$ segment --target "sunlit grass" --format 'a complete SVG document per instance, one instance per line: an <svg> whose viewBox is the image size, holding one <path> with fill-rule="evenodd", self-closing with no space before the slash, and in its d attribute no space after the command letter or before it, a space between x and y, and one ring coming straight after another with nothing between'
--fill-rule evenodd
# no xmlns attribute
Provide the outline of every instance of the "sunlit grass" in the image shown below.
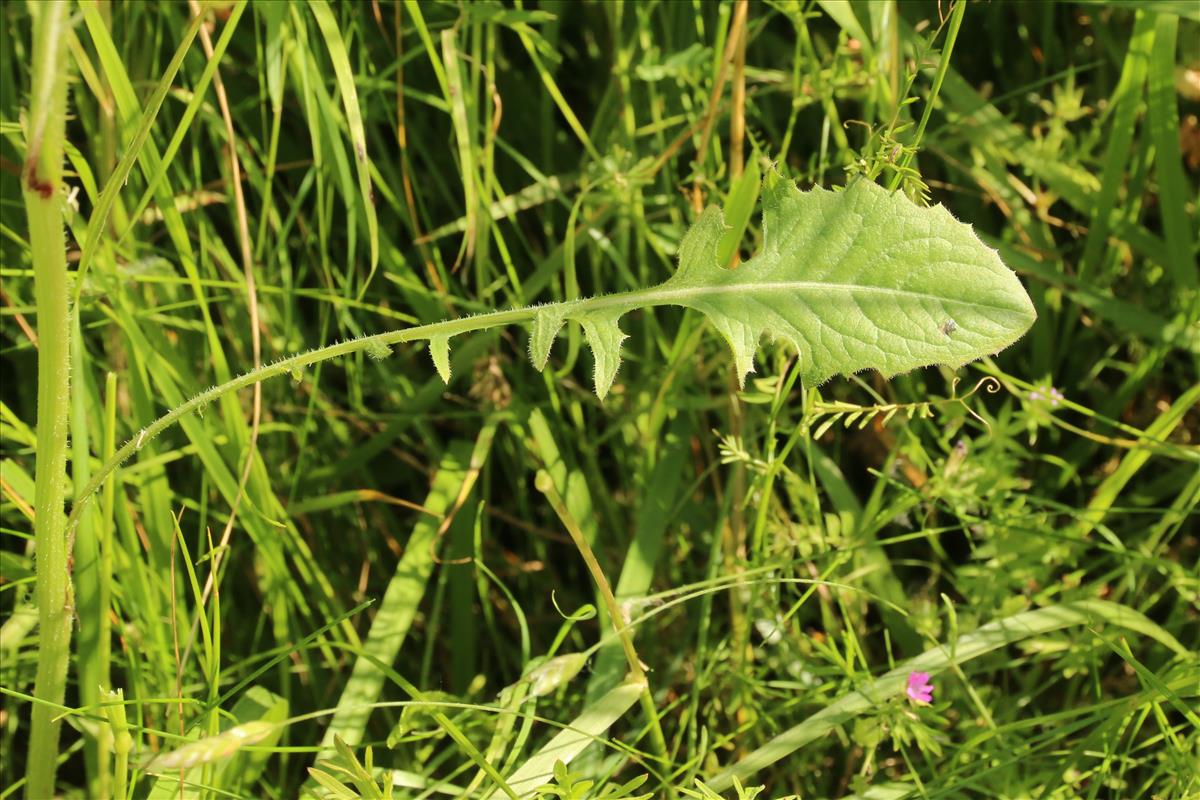
<svg viewBox="0 0 1200 800"><path fill-rule="evenodd" d="M79 326L71 347L67 512L93 477L98 490L74 537L72 652L62 700L34 688L38 657L53 645L37 622L35 529L60 523L37 497L35 473L54 455L37 427L37 363L58 346L33 278L43 263L20 183L42 96L34 90L35 31L27 4L5 3L0 31L0 394L0 797L45 794L28 768L31 711L63 720L56 785L63 796L288 798L348 785L345 796L380 797L390 769L394 797L526 797L553 781L580 800L648 775L616 796L737 796L734 781L767 788L759 797L1190 797L1199 792L1200 580L1196 250L1196 12L1186 3L771 2L169 3L102 1L72 5L58 70L68 78L63 216L70 283L50 299L71 301ZM727 210L730 262L761 245L755 177L772 169L806 186L839 186L860 173L947 206L1017 270L1039 313L1034 329L1002 355L960 370L924 369L886 381L871 373L807 387L788 348L766 342L743 390L727 347L701 314L669 308L626 316L622 366L603 404L593 392L593 361L581 331L569 325L540 374L520 326L454 338L440 378L427 344L390 332L517 307L653 287L674 273L678 240L707 204ZM279 377L210 399L159 433L151 424L189 399L262 366ZM571 536L586 541L633 630L625 648ZM932 705L904 698L909 671L932 673ZM651 695L625 684L630 649L644 665ZM391 354L340 342L391 334ZM108 477L100 467L127 440L133 456ZM343 358L279 362L333 346Z"/></svg>

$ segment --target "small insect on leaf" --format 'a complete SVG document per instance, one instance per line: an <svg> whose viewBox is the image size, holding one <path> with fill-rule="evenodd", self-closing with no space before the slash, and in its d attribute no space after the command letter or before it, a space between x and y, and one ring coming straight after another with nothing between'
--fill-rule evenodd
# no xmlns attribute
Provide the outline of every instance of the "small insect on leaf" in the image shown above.
<svg viewBox="0 0 1200 800"><path fill-rule="evenodd" d="M954 320L948 319L940 326L940 330L943 334L948 336L954 333L958 327Z"/></svg>

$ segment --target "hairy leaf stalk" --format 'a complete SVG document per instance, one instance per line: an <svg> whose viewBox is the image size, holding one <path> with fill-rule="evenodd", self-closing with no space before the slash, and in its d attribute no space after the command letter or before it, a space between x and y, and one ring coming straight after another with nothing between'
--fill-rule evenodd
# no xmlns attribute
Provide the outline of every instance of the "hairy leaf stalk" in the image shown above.
<svg viewBox="0 0 1200 800"><path fill-rule="evenodd" d="M69 656L73 602L64 511L66 462L68 447L70 345L69 316L69 292L60 190L65 132L66 94L65 46L69 8L63 0L41 5L34 23L33 62L26 160L22 175L23 196L27 214L37 310L38 354L37 435L35 489L36 598L39 618L39 646L27 771L26 798L53 797L61 722L54 721L64 699Z"/></svg>

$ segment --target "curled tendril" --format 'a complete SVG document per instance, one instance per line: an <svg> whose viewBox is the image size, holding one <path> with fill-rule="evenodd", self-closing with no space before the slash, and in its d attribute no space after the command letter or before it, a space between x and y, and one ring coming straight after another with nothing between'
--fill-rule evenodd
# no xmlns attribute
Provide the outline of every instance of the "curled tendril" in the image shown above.
<svg viewBox="0 0 1200 800"><path fill-rule="evenodd" d="M1002 386L998 379L992 376L985 376L977 382L971 390L959 398L954 398L961 401L965 400L977 392L982 388L987 394L995 394L1001 391ZM955 385L958 385L956 380Z"/></svg>
<svg viewBox="0 0 1200 800"><path fill-rule="evenodd" d="M956 377L952 380L950 396L948 400L960 402L970 397L982 388L989 394L996 394L1001 390L1002 386L998 379L992 376L985 376L978 381L968 392L960 397L957 394L957 387L961 380Z"/></svg>
<svg viewBox="0 0 1200 800"><path fill-rule="evenodd" d="M951 400L960 403L965 411L981 423L987 429L990 435L992 430L989 422L978 414L965 401L982 388L987 394L996 394L1001 390L1002 386L998 379L992 376L985 376L976 383L967 393L960 397L954 396L954 388L957 384L957 379L952 386L952 395Z"/></svg>

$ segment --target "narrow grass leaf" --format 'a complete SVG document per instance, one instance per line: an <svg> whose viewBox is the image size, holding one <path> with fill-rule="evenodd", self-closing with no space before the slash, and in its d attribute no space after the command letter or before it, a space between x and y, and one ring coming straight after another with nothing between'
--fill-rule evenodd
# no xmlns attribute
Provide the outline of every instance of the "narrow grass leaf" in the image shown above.
<svg viewBox="0 0 1200 800"><path fill-rule="evenodd" d="M370 628L322 741L321 757L331 754L336 736L352 746L361 742L370 713L370 704L379 700L386 676L373 661L390 664L394 661L407 635L426 590L428 580L433 571L439 519L452 505L466 476L471 453L470 444L461 441L450 446L441 461L429 493L422 506L440 517L423 516L418 519L406 544L405 550L386 589Z"/></svg>
<svg viewBox="0 0 1200 800"><path fill-rule="evenodd" d="M1122 185L1121 176L1128 166L1137 114L1142 104L1143 92L1154 43L1154 16L1144 11L1138 13L1125 57L1120 80L1111 103L1112 112L1111 137L1106 151L1100 189L1096 196L1084 252L1080 263L1079 276L1091 272L1105 247L1109 233L1109 221L1116 204L1117 194Z"/></svg>
<svg viewBox="0 0 1200 800"><path fill-rule="evenodd" d="M759 164L760 154L755 150L749 159L744 172L734 181L724 206L724 215L729 227L721 238L717 254L717 262L722 265L730 265L737 253L738 248L743 240L760 193L762 182L761 170Z"/></svg>
<svg viewBox="0 0 1200 800"><path fill-rule="evenodd" d="M819 739L837 727L901 694L910 673L918 671L936 675L956 664L960 664L1017 641L1073 626L1104 622L1126 628L1152 638L1177 653L1184 654L1188 652L1176 639L1142 614L1126 606L1099 600L1091 600L1057 605L1025 612L989 623L957 640L953 660L948 648L939 646L901 664L879 678L844 696L738 761L708 783L719 792L731 787L735 779L747 780L760 771L791 755L806 745Z"/></svg>
<svg viewBox="0 0 1200 800"><path fill-rule="evenodd" d="M370 270L367 278L359 288L358 299L362 299L375 273L379 258L379 233L366 144L366 138L354 75L342 34L327 0L309 0L309 5L326 42L345 111L358 177L363 209L368 230L370 254Z"/></svg>
<svg viewBox="0 0 1200 800"><path fill-rule="evenodd" d="M1167 270L1180 287L1196 288L1199 275L1194 248L1195 222L1188 216L1189 190L1184 173L1180 142L1179 113L1175 80L1177 39L1179 19L1175 14L1155 14L1154 36L1148 87L1148 111L1151 133L1155 146L1155 162L1159 188L1159 203L1169 256Z"/></svg>
<svg viewBox="0 0 1200 800"><path fill-rule="evenodd" d="M144 109L136 131L119 163L103 189L89 221L87 239L83 248L78 269L79 275L75 290L77 299L83 287L82 280L99 244L101 235L108 229L107 220L117 195L124 186L135 161L143 155L145 144L164 100L205 18L204 13L194 17L184 31L182 39L166 69L160 78ZM98 26L105 26L98 13L89 3L83 7L85 19L113 85L121 85L114 79L112 66L121 62L106 34L98 35ZM152 172L162 172L162 166L155 157Z"/></svg>
<svg viewBox="0 0 1200 800"><path fill-rule="evenodd" d="M523 764L505 782L520 798L532 798L535 794L535 789L550 780L554 774L554 766L557 761L567 765L590 744L601 736L637 702L644 688L641 683L624 683L587 706L585 710ZM497 795L492 791L485 798L493 798Z"/></svg>

